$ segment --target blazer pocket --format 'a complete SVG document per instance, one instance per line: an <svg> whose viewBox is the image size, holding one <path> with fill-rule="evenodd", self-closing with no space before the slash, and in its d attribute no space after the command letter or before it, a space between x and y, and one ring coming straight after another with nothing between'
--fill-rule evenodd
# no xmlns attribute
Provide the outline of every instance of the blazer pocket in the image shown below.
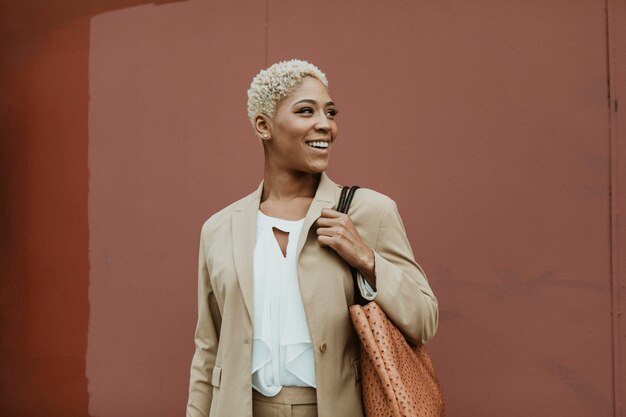
<svg viewBox="0 0 626 417"><path fill-rule="evenodd" d="M219 389L221 381L222 368L218 366L214 366L212 374L212 378L211 385Z"/></svg>

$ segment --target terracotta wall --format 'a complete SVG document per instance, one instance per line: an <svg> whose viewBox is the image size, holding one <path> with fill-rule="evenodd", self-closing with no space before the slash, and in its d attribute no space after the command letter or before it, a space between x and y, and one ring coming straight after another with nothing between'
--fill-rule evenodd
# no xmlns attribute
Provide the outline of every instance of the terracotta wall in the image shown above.
<svg viewBox="0 0 626 417"><path fill-rule="evenodd" d="M618 99L626 93L625 4L617 0L564 2L363 2L219 1L88 1L3 3L1 51L2 130L0 176L1 215L0 350L0 413L4 416L180 416L184 410L195 323L197 245L201 223L212 213L254 189L262 176L262 153L245 116L246 89L255 72L276 60L300 57L315 63L329 75L331 94L339 108L340 134L328 174L339 183L367 185L396 199L416 255L440 301L441 327L430 347L448 401L448 416L618 416L624 413L626 328L619 314L626 306L624 222L618 208L625 207L626 121Z"/></svg>
<svg viewBox="0 0 626 417"><path fill-rule="evenodd" d="M89 19L76 19L69 25L53 29L26 24L13 27L5 15L2 37L2 126L0 176L2 213L0 217L2 278L0 282L0 315L2 326L0 344L1 371L0 376L0 413L4 416L36 416L44 412L49 415L86 416L88 407L88 382L85 372L89 310L87 295L89 276L87 205L88 181L87 147L88 143L88 53Z"/></svg>

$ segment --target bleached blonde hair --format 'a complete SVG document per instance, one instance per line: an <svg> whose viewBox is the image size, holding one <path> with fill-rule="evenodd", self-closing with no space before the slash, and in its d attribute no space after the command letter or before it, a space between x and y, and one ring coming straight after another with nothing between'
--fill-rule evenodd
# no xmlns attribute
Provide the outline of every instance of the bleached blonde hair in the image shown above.
<svg viewBox="0 0 626 417"><path fill-rule="evenodd" d="M247 93L248 97L247 108L250 121L254 125L256 116L260 113L273 117L278 101L282 98L290 94L295 88L299 86L305 76L311 76L317 79L328 88L328 82L326 76L318 67L306 61L297 59L277 62L266 69L261 70L253 79Z"/></svg>

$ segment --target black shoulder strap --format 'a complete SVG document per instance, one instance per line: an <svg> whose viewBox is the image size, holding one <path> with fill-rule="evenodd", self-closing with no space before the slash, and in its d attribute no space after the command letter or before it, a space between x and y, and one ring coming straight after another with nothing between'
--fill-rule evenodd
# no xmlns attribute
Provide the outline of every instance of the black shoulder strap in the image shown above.
<svg viewBox="0 0 626 417"><path fill-rule="evenodd" d="M352 201L354 195L357 189L361 188L355 185L351 187L347 186L343 186L341 193L339 203L336 210L342 213L347 214Z"/></svg>
<svg viewBox="0 0 626 417"><path fill-rule="evenodd" d="M337 205L337 209L336 210L342 213L344 213L343 208L344 205L345 207L345 202L347 194L348 191L350 187L346 186L342 187L342 188L339 201Z"/></svg>

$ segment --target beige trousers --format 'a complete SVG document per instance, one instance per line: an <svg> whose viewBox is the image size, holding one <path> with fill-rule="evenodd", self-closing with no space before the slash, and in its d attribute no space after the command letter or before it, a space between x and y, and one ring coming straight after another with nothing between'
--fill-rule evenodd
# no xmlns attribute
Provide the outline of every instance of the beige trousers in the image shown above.
<svg viewBox="0 0 626 417"><path fill-rule="evenodd" d="M253 389L253 417L317 417L317 401L315 388L307 387L290 387L284 386L276 396L272 397L266 397Z"/></svg>

